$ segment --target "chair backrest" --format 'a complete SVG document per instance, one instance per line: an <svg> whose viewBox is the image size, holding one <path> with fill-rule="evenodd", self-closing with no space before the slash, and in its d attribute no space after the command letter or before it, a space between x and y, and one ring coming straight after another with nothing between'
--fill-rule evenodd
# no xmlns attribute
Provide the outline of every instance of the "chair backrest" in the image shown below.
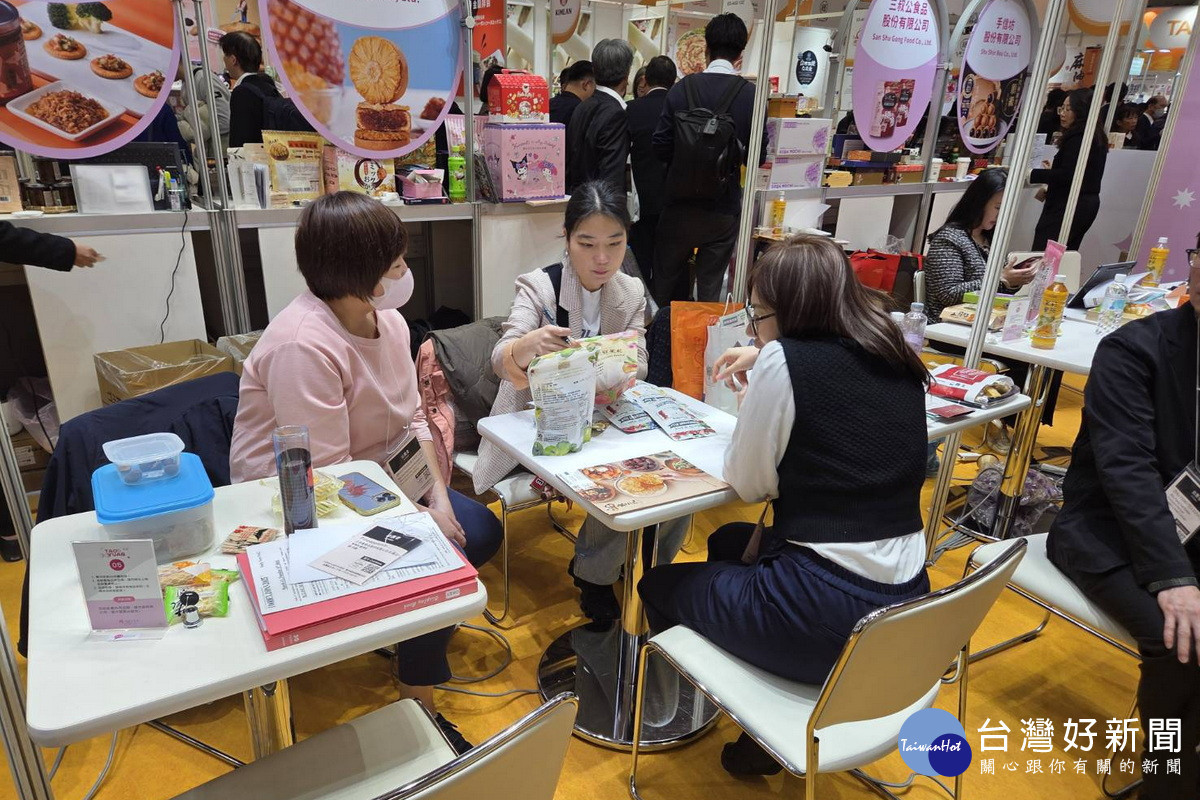
<svg viewBox="0 0 1200 800"><path fill-rule="evenodd" d="M478 800L489 797L514 798L521 800L553 800L577 713L577 699L572 693L562 693L546 702L538 709L443 767L406 786L380 796L375 800Z"/></svg>
<svg viewBox="0 0 1200 800"><path fill-rule="evenodd" d="M1018 538L996 560L953 585L907 602L883 608L863 618L855 627L838 662L827 679L812 716L811 727L815 731L833 725L888 716L913 705L933 687L967 643L1009 581L1025 553L1026 541Z"/></svg>

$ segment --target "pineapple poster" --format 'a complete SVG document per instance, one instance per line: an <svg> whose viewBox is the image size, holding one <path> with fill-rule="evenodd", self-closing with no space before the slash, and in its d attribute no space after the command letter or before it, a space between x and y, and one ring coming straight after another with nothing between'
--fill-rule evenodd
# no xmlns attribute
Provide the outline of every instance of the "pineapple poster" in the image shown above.
<svg viewBox="0 0 1200 800"><path fill-rule="evenodd" d="M259 0L266 53L299 109L319 133L345 151L364 158L398 158L422 146L442 124L450 108L462 69L461 5L455 0L272 0Z"/></svg>
<svg viewBox="0 0 1200 800"><path fill-rule="evenodd" d="M124 145L147 128L164 107L176 74L179 46L172 4L156 0L105 0L101 2L60 3L41 0L0 0L0 141L9 146L41 157L78 159L101 155Z"/></svg>

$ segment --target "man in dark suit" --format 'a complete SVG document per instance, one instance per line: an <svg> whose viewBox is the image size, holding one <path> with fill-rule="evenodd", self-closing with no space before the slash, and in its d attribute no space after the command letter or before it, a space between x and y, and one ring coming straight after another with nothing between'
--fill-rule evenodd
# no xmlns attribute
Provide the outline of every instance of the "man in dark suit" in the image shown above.
<svg viewBox="0 0 1200 800"><path fill-rule="evenodd" d="M1133 138L1138 149L1145 150L1158 150L1161 138L1161 127L1157 124L1166 114L1168 103L1166 96L1156 95L1149 99L1135 129Z"/></svg>
<svg viewBox="0 0 1200 800"><path fill-rule="evenodd" d="M644 69L647 91L644 96L629 103L627 110L631 147L630 155L635 188L639 199L640 219L632 227L630 244L646 285L652 286L655 236L664 201L666 166L654 153L652 139L662 113L667 93L676 81L677 71L675 63L668 56L656 56L649 61Z"/></svg>
<svg viewBox="0 0 1200 800"><path fill-rule="evenodd" d="M716 301L722 298L726 272L737 238L742 198L739 182L735 176L721 196L712 200L679 199L671 197L670 183L659 223L654 260L655 278L654 298L661 307L673 300L691 299L691 284L687 262L693 251L698 250L696 261L696 300ZM668 91L653 141L655 152L669 169L675 156L674 129L676 112L688 110L687 87L690 83L698 99L695 107L716 110L735 82L740 84L728 112L734 121L743 152L748 151L755 92L755 86L739 76L736 69L748 40L748 30L741 18L730 12L713 17L704 30L708 65L703 73L686 76Z"/></svg>
<svg viewBox="0 0 1200 800"><path fill-rule="evenodd" d="M1064 505L1049 533L1047 545L1049 559L1097 605L1125 627L1138 644L1142 659L1138 696L1144 738L1149 732L1150 720L1181 720L1181 746L1178 752L1146 752L1144 758L1158 762L1155 772L1145 771L1141 799L1196 798L1200 767L1196 754L1200 730L1200 538L1181 544L1165 490L1196 458L1197 356L1197 314L1200 310L1200 291L1193 291L1190 305L1129 323L1100 341L1085 392L1083 419L1064 486ZM1189 250L1191 286L1200 288L1200 263ZM1168 774L1167 759L1181 759L1181 774Z"/></svg>
<svg viewBox="0 0 1200 800"><path fill-rule="evenodd" d="M633 49L626 40L606 39L595 45L592 54L592 64L597 88L594 94L574 109L566 133L566 191L569 195L580 184L593 180L604 180L622 192L626 190L625 175L629 152L629 134L624 97L629 81L629 73L633 60Z"/></svg>
<svg viewBox="0 0 1200 800"><path fill-rule="evenodd" d="M245 143L262 143L264 97L279 97L280 93L273 80L268 75L259 72L263 53L257 39L245 32L226 33L220 40L226 70L229 75L232 88L230 96L230 122L229 147L241 147Z"/></svg>
<svg viewBox="0 0 1200 800"><path fill-rule="evenodd" d="M578 61L564 69L560 77L561 92L550 100L549 114L551 123L568 124L575 109L594 94L596 87L592 62L586 61Z"/></svg>

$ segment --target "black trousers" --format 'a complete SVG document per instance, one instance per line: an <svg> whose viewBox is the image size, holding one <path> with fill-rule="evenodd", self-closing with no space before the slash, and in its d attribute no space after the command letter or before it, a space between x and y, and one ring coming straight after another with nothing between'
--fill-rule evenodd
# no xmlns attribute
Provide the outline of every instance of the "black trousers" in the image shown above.
<svg viewBox="0 0 1200 800"><path fill-rule="evenodd" d="M1181 663L1175 653L1166 648L1163 639L1164 616L1154 595L1137 583L1131 568L1127 567L1099 576L1076 576L1072 578L1088 597L1127 629L1136 640L1143 659L1137 693L1143 746L1142 758L1157 763L1153 773L1145 772L1140 800L1193 800L1200 795L1200 759L1195 751L1200 744L1200 668L1194 655L1187 663ZM1149 746L1155 743L1149 738L1150 720L1180 720L1179 752L1150 751ZM1178 774L1168 774L1168 760L1180 759Z"/></svg>
<svg viewBox="0 0 1200 800"><path fill-rule="evenodd" d="M691 278L688 271L688 258L696 250L696 300L714 302L722 300L725 286L725 274L736 245L739 215L708 209L677 205L664 207L658 226L654 259L655 278L653 296L661 308L674 300L691 300Z"/></svg>
<svg viewBox="0 0 1200 800"><path fill-rule="evenodd" d="M629 243L646 286L652 289L654 285L655 241L661 215L643 213L638 222L634 223L630 232Z"/></svg>
<svg viewBox="0 0 1200 800"><path fill-rule="evenodd" d="M1099 212L1100 202L1099 194L1080 194L1066 244L1068 250L1078 250L1084 237L1095 221ZM1065 197L1062 203L1046 204L1035 229L1035 236L1032 247L1032 251L1043 251L1049 239L1058 240L1065 213Z"/></svg>

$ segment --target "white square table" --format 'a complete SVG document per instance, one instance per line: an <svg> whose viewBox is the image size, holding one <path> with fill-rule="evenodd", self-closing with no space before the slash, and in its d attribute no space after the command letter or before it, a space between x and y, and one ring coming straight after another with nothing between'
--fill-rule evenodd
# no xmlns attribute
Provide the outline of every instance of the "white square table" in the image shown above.
<svg viewBox="0 0 1200 800"><path fill-rule="evenodd" d="M198 629L186 629L180 624L172 625L162 640L89 641L90 626L70 542L107 538L92 512L56 518L37 525L31 535L27 725L32 739L41 746L60 746L149 721L234 694L246 692L246 707L256 759L291 742L291 719L286 678L462 622L484 610L487 592L479 581L475 593L273 651L267 652L243 580L230 586L230 609L226 618L206 618ZM213 552L192 559L207 561L217 568L237 569L234 556L219 553L219 544L237 525L279 526L270 502L278 486L256 482L217 488L214 500L215 541ZM390 489L396 487L380 466L370 462L351 462L321 469L332 476L357 470ZM365 519L344 507L319 522ZM406 498L396 513L416 511Z"/></svg>
<svg viewBox="0 0 1200 800"><path fill-rule="evenodd" d="M535 456L531 453L536 431L531 410L484 418L478 424L479 432L528 471L540 477L611 530L629 532L624 569L622 616L619 625L593 622L560 635L546 650L539 667L539 688L546 699L561 691L575 691L580 699L575 732L586 739L607 746L625 749L631 745L638 651L648 632L637 585L645 570L656 565L657 546L648 547L650 565L644 564L642 533L655 524L717 507L738 498L732 486L688 499L615 515L607 514L572 490L560 476L564 472L670 450L723 481L724 459L737 419L733 416L668 388L667 392L696 413L716 431L714 436L676 443L658 428L629 435L611 426L577 453L562 456ZM655 709L643 726L641 746L659 750L686 743L705 731L715 719L715 708L683 681L672 697L656 691L647 692L647 709ZM1029 398L1018 396L950 422L929 421L927 427L931 441L1016 412L1029 405Z"/></svg>

